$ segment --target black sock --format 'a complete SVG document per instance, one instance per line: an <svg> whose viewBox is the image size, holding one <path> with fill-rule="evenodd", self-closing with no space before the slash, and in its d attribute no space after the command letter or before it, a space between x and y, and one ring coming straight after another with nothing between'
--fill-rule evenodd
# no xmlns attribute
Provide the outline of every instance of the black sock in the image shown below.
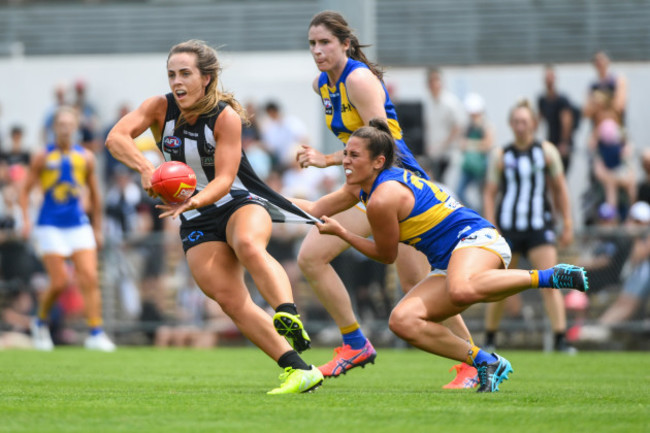
<svg viewBox="0 0 650 433"><path fill-rule="evenodd" d="M277 362L279 366L283 369L287 367L291 367L295 369L309 370L312 368L305 363L305 362L295 350L290 350L282 355Z"/></svg>
<svg viewBox="0 0 650 433"><path fill-rule="evenodd" d="M559 350L563 348L566 344L566 337L565 332L556 332L554 335L554 350Z"/></svg>
<svg viewBox="0 0 650 433"><path fill-rule="evenodd" d="M275 310L277 312L283 312L288 313L293 315L297 315L297 308L295 304L293 303L283 303L278 306Z"/></svg>
<svg viewBox="0 0 650 433"><path fill-rule="evenodd" d="M485 344L485 346L491 346L495 347L496 345L496 331L486 331Z"/></svg>

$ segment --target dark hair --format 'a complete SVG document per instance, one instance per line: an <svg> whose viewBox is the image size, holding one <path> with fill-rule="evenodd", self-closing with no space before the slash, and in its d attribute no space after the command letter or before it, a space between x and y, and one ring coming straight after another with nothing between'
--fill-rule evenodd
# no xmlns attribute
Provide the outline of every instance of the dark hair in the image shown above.
<svg viewBox="0 0 650 433"><path fill-rule="evenodd" d="M215 109L220 101L225 102L233 108L242 119L245 124L248 121L246 111L234 97L232 93L223 92L219 89L218 82L218 78L221 72L221 67L218 60L216 50L208 45L203 41L193 39L178 44L172 47L169 52L167 62L173 54L182 53L191 53L196 55L196 65L201 75L212 77L205 90L205 95L189 108L187 115L191 116L205 114ZM181 115L179 124L183 123L187 120Z"/></svg>
<svg viewBox="0 0 650 433"><path fill-rule="evenodd" d="M361 45L357 37L344 18L340 13L328 10L319 13L314 16L310 23L309 28L321 25L325 26L342 44L349 40L350 46L347 52L348 57L366 64L376 77L383 82L383 70L376 64L369 61L361 49L370 45Z"/></svg>
<svg viewBox="0 0 650 433"><path fill-rule="evenodd" d="M385 120L381 118L374 118L369 121L369 126L364 126L354 131L350 136L365 139L367 143L366 147L369 151L372 159L382 154L386 159L384 164L382 170L389 168L394 164L397 152L394 139L392 135L389 127Z"/></svg>
<svg viewBox="0 0 650 433"><path fill-rule="evenodd" d="M280 112L280 108L278 103L274 101L269 101L265 106L265 111L269 111Z"/></svg>

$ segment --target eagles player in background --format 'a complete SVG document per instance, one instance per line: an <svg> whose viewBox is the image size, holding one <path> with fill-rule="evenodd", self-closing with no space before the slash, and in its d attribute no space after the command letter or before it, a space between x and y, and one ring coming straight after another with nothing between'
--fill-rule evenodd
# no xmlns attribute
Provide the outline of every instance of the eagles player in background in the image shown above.
<svg viewBox="0 0 650 433"><path fill-rule="evenodd" d="M84 298L88 325L90 332L84 343L87 349L105 351L115 351L115 346L102 329L102 317L101 296L98 279L97 250L102 244L102 206L96 174L94 155L75 141L79 126L79 115L76 109L63 105L55 113L53 119L54 141L32 159L28 175L20 194L19 202L23 217L23 237L28 238L33 230L29 209L30 193L37 183L41 187L44 197L33 234L43 263L49 277L49 287L40 297L37 317L31 322L31 331L35 349L49 351L54 348L48 326L48 316L58 297L70 285L70 277L67 272L66 259L70 258L74 264L75 274ZM82 205L86 187L89 200L90 221Z"/></svg>

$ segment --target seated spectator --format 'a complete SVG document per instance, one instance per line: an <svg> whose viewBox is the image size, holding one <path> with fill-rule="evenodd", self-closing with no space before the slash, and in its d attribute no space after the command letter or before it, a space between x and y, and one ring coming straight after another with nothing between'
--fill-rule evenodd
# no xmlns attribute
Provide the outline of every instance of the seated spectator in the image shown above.
<svg viewBox="0 0 650 433"><path fill-rule="evenodd" d="M641 159L641 163L643 171L643 177L638 185L637 194L637 200L645 202L650 204L650 149L645 149L642 153Z"/></svg>
<svg viewBox="0 0 650 433"><path fill-rule="evenodd" d="M643 202L636 202L630 209L628 221L628 229L634 238L632 249L624 271L625 277L622 291L614 302L603 314L598 320L601 325L612 325L632 319L637 312L642 312L642 308L650 296L650 232L650 204Z"/></svg>
<svg viewBox="0 0 650 433"><path fill-rule="evenodd" d="M6 297L6 304L0 311L0 316L3 332L0 336L0 349L9 348L32 348L32 341L30 335L30 321L36 305L33 293L21 286L3 289L7 291L1 295Z"/></svg>
<svg viewBox="0 0 650 433"><path fill-rule="evenodd" d="M616 211L603 202L598 210L598 220L593 230L595 245L585 244L582 250L590 253L588 257L581 259L580 266L584 266L590 277L590 286L589 295L611 287L620 285L622 280L621 273L624 265L631 251L631 240L626 236L621 236L620 223Z"/></svg>
<svg viewBox="0 0 650 433"><path fill-rule="evenodd" d="M611 339L611 327L628 321L645 317L645 308L650 297L650 205L645 202L636 202L630 209L628 221L626 228L634 240L632 250L623 272L624 276L622 289L615 300L598 319L596 325L586 325L581 328L579 334L579 340L601 342Z"/></svg>
<svg viewBox="0 0 650 433"><path fill-rule="evenodd" d="M594 154L593 167L593 173L596 180L604 190L605 203L613 209L619 209L619 189L623 189L627 195L627 203L634 203L636 199L636 176L632 160L633 154L633 149L631 144L627 139L621 127L614 119L606 118L599 123L591 142L590 147Z"/></svg>

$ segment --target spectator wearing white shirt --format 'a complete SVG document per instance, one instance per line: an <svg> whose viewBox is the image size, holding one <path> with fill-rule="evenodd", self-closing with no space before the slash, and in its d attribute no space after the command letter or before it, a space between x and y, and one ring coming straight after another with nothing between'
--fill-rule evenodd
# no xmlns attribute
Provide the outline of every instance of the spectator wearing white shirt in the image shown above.
<svg viewBox="0 0 650 433"><path fill-rule="evenodd" d="M428 86L432 97L428 99L426 105L425 120L426 136L424 153L429 161L433 176L436 181L445 182L445 175L450 163L453 150L458 147L465 120L463 107L459 99L452 93L443 87L442 72L436 68L430 68L428 74Z"/></svg>
<svg viewBox="0 0 650 433"><path fill-rule="evenodd" d="M266 104L265 108L266 118L261 127L262 140L273 158L274 168L282 170L290 166L295 159L297 150L301 144L308 144L307 128L301 120L294 116L285 116L276 102L272 101Z"/></svg>

